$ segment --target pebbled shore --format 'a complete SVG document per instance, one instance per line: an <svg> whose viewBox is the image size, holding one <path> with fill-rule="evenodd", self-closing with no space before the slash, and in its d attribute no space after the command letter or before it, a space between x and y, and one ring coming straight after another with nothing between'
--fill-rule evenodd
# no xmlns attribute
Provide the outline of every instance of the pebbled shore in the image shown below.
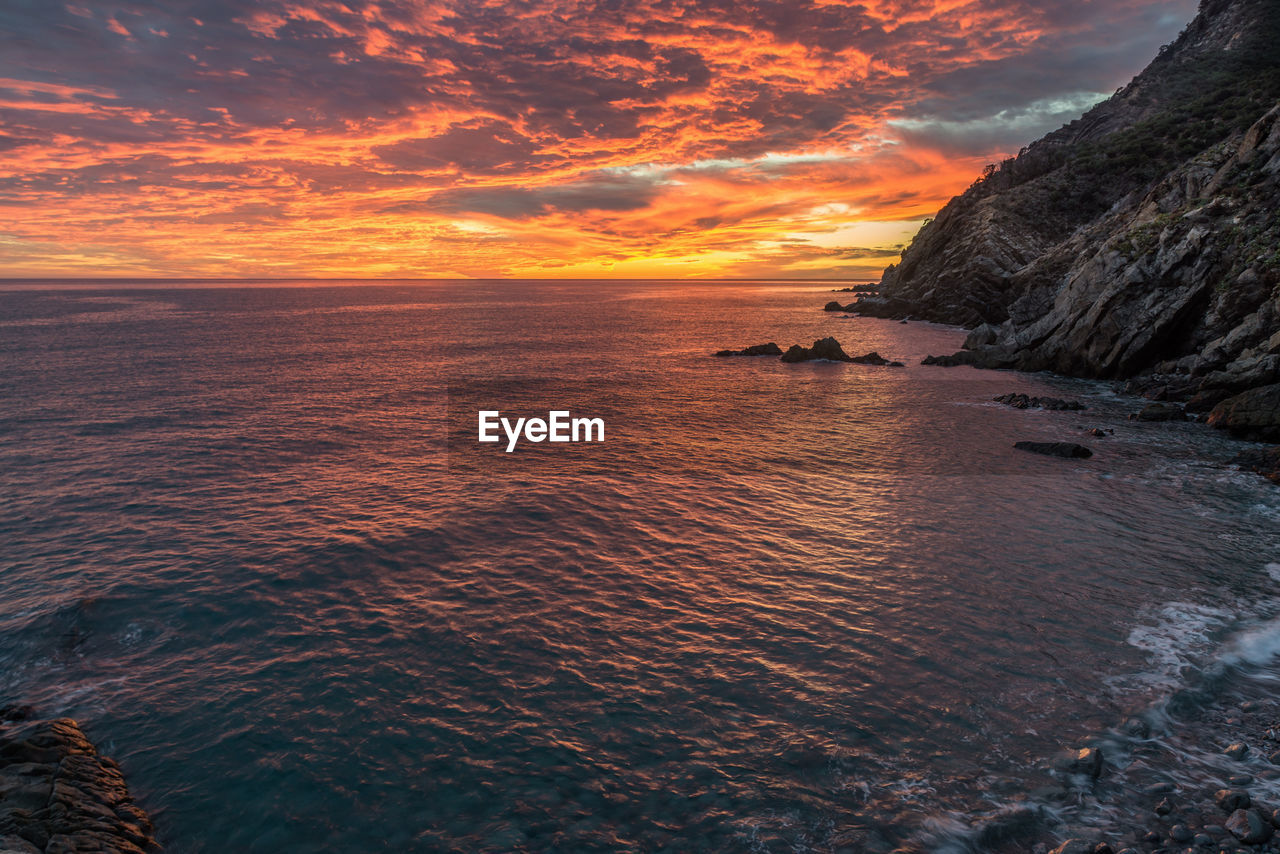
<svg viewBox="0 0 1280 854"><path fill-rule="evenodd" d="M153 837L151 819L133 800L117 763L101 755L77 723L69 718L46 720L31 718L24 708L0 707L0 854L149 854L160 850Z"/></svg>

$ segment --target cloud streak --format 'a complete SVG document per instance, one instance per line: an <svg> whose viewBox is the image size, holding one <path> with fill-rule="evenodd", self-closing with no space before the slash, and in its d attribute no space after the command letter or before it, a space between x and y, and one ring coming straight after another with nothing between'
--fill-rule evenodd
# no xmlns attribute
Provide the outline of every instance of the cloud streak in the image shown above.
<svg viewBox="0 0 1280 854"><path fill-rule="evenodd" d="M540 0L249 2L242 0L62 4L16 0L0 12L0 257L10 275L539 275L866 275L892 256L895 246L979 171L1124 82L1194 14L1194 1L1119 0L1112 3L925 0L767 2L763 0ZM863 223L897 227L882 257L831 243Z"/></svg>

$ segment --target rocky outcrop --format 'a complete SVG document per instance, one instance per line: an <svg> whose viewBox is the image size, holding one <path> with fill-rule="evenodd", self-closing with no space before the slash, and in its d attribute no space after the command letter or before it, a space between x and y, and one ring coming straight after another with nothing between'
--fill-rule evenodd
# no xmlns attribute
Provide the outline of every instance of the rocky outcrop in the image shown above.
<svg viewBox="0 0 1280 854"><path fill-rule="evenodd" d="M23 710L6 709L0 731L0 851L27 854L76 854L83 851L104 854L142 854L159 850L152 837L152 825L146 813L134 803L118 766L111 759L100 756L74 719L27 720Z"/></svg>
<svg viewBox="0 0 1280 854"><path fill-rule="evenodd" d="M1243 438L1274 442L1280 441L1280 383L1253 389L1227 399L1216 405L1207 419L1210 425L1227 430Z"/></svg>
<svg viewBox="0 0 1280 854"><path fill-rule="evenodd" d="M754 356L763 356L767 355L780 356L784 353L777 344L773 342L764 344L752 345L740 350L722 350L715 353L715 357Z"/></svg>
<svg viewBox="0 0 1280 854"><path fill-rule="evenodd" d="M1203 412L1213 398L1280 381L1280 50L1280 6L1265 0L1211 0L1178 40L1129 85L1078 120L1038 141L988 173L921 230L897 266L885 271L879 295L862 299L855 306L863 315L910 316L977 327L951 363L935 356L934 364L965 364L1108 378L1142 377L1138 390L1160 399L1188 400L1199 396Z"/></svg>
<svg viewBox="0 0 1280 854"><path fill-rule="evenodd" d="M813 347L806 348L799 345L792 345L781 358L781 362L792 363L820 360L847 362L854 361L843 350L838 341L833 337L828 337L814 342Z"/></svg>

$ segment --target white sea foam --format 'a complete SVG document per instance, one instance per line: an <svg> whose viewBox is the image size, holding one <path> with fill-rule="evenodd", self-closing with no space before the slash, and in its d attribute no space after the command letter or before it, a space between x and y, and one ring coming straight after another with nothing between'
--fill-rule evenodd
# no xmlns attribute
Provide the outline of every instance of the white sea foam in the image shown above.
<svg viewBox="0 0 1280 854"><path fill-rule="evenodd" d="M1143 687L1172 689L1182 684L1181 671L1209 653L1215 641L1215 636L1232 622L1236 615L1224 608L1179 601L1148 610L1141 615L1142 623L1131 630L1127 640L1129 644L1147 653L1152 665L1150 670L1137 674L1108 680L1114 689L1136 684Z"/></svg>

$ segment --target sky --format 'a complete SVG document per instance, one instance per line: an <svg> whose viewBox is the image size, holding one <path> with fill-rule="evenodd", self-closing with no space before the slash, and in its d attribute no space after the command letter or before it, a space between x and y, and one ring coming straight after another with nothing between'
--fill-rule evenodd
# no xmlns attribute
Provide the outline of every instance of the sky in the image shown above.
<svg viewBox="0 0 1280 854"><path fill-rule="evenodd" d="M990 164L1066 122L1128 81L1195 15L1196 0L861 0L602 0L259 2L224 0L121 2L8 0L0 6L0 277L450 277L877 278L921 224Z"/></svg>

